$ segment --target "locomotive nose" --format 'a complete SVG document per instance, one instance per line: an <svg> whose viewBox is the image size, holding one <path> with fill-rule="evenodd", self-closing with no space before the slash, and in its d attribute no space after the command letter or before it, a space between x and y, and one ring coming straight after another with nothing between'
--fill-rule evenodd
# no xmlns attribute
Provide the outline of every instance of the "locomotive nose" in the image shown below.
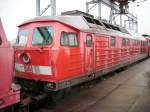
<svg viewBox="0 0 150 112"><path fill-rule="evenodd" d="M41 75L48 76L52 75L52 66L50 62L51 62L50 55L50 49L43 49L43 52L40 52L36 50L38 49L26 50L28 49L24 50L20 49L20 50L18 49L15 54L15 68L17 72L16 74L20 76L26 75L29 79L29 76L34 75L41 77L39 76Z"/></svg>

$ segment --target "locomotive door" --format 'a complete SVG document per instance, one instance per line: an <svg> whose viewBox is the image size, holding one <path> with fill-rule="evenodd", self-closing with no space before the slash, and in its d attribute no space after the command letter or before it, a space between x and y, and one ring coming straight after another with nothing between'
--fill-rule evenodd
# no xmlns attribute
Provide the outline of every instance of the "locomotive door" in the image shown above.
<svg viewBox="0 0 150 112"><path fill-rule="evenodd" d="M93 50L93 42L92 35L88 34L86 37L86 40L84 44L84 57L85 55L84 59L85 65L85 70L86 74L90 74L93 73L93 53L94 55Z"/></svg>

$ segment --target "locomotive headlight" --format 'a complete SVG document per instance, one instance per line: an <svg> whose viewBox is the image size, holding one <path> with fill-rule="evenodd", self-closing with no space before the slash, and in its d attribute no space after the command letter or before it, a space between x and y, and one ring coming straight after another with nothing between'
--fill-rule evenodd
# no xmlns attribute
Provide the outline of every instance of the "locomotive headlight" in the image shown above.
<svg viewBox="0 0 150 112"><path fill-rule="evenodd" d="M27 64L28 63L30 62L30 58L28 54L24 53L22 56L22 58L23 62Z"/></svg>
<svg viewBox="0 0 150 112"><path fill-rule="evenodd" d="M54 82L50 82L46 84L45 88L46 90L55 89L56 88L56 84Z"/></svg>

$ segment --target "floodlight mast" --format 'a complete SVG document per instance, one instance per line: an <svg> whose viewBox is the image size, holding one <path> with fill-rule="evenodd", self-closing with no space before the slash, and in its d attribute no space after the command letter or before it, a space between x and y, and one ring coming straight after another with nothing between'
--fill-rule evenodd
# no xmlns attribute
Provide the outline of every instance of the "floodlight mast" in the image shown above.
<svg viewBox="0 0 150 112"><path fill-rule="evenodd" d="M130 13L129 12L128 10L129 6L128 8L129 1L135 2L134 1L136 0L92 0L88 2L86 2L86 12L89 13L89 12L94 6L98 4L98 16L99 14L98 18L100 19L102 18L101 11L102 11L101 4L103 4L111 9L109 18L109 22L112 24L116 24L116 17L119 16L120 16L120 26L125 27L126 27L133 30L137 32L138 30L138 22L137 17ZM36 0L36 16L41 16L50 8L51 8L51 12L50 16L55 16L56 14L56 0L48 0L51 2L47 5L48 6L41 11L40 4L41 4L41 0ZM122 17L123 15L127 17L129 19L125 20L124 21L124 26L123 23L123 17ZM92 7L88 7L91 5L93 5Z"/></svg>
<svg viewBox="0 0 150 112"><path fill-rule="evenodd" d="M36 16L40 16L40 0L36 0Z"/></svg>
<svg viewBox="0 0 150 112"><path fill-rule="evenodd" d="M51 8L51 12L50 16L55 16L56 14L56 0L49 0L50 2L41 12L40 3L41 5L41 0L36 0L36 16L41 16L50 8Z"/></svg>

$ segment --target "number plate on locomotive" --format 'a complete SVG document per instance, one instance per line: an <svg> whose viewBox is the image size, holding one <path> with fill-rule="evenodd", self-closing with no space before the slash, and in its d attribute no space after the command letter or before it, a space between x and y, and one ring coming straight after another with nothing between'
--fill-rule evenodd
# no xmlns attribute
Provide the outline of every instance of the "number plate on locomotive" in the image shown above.
<svg viewBox="0 0 150 112"><path fill-rule="evenodd" d="M32 72L32 66L30 65L24 65L24 68L25 72Z"/></svg>

